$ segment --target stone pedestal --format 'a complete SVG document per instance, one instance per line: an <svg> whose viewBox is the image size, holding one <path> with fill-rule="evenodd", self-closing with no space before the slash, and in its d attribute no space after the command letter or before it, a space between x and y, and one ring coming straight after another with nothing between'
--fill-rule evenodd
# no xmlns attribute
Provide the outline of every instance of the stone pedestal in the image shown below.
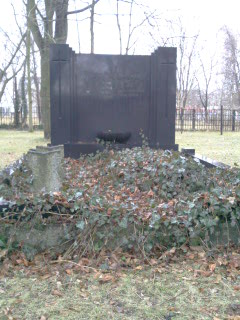
<svg viewBox="0 0 240 320"><path fill-rule="evenodd" d="M42 147L38 146L36 149L32 149L28 152L27 157L28 165L32 171L33 177L33 188L35 192L40 192L42 191L47 193L50 192L55 192L61 189L64 174L63 173L63 167L62 163L64 155L64 150L63 146L46 147Z"/></svg>

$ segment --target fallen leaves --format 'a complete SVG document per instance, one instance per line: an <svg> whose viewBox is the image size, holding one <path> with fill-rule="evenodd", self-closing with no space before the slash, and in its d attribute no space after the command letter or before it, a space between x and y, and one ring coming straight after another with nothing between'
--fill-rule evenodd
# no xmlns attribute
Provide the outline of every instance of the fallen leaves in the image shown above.
<svg viewBox="0 0 240 320"><path fill-rule="evenodd" d="M233 286L233 289L236 291L240 291L240 285L238 286Z"/></svg>
<svg viewBox="0 0 240 320"><path fill-rule="evenodd" d="M61 297L63 296L63 292L62 294L58 289L57 291L56 289L52 291L52 295L56 296Z"/></svg>
<svg viewBox="0 0 240 320"><path fill-rule="evenodd" d="M209 270L212 272L214 272L216 268L216 264L214 263L215 264L210 264L209 266Z"/></svg>
<svg viewBox="0 0 240 320"><path fill-rule="evenodd" d="M68 275L72 275L73 274L73 270L71 269L66 269L65 271Z"/></svg>

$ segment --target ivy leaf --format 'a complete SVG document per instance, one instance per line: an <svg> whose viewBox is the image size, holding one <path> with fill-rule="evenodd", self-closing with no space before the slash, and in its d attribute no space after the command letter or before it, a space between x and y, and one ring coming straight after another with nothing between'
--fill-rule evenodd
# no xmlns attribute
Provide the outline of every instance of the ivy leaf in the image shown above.
<svg viewBox="0 0 240 320"><path fill-rule="evenodd" d="M81 230L84 230L85 226L85 222L84 221L80 221L76 223L76 227Z"/></svg>

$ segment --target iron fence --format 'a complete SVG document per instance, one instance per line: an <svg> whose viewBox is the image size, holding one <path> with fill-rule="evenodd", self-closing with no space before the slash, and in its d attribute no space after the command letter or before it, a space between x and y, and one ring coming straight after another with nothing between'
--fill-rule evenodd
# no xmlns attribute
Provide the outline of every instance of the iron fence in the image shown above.
<svg viewBox="0 0 240 320"><path fill-rule="evenodd" d="M176 130L179 131L221 131L219 132L228 131L240 131L240 110L225 109L222 107L216 110L209 110L206 113L205 110L191 109L187 109L183 110L181 109L177 109L176 116Z"/></svg>
<svg viewBox="0 0 240 320"><path fill-rule="evenodd" d="M183 110L179 109L176 110L176 131L229 131L240 131L240 110L233 110L221 108L216 110L209 110L207 113L203 110L191 109L187 109ZM24 120L20 113L17 118L14 112L0 112L0 128L28 127L28 117ZM35 127L42 128L42 121L39 117L37 112L33 112L32 116L33 126Z"/></svg>

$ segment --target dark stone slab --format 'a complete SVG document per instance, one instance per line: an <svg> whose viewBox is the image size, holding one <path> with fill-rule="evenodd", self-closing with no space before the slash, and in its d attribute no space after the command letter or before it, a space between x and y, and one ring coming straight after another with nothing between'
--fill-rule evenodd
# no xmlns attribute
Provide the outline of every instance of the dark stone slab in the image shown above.
<svg viewBox="0 0 240 320"><path fill-rule="evenodd" d="M215 160L208 158L208 157L197 154L195 154L195 149L182 148L181 151L183 153L187 155L192 156L192 158L201 163L205 166L209 168L219 168L226 169L230 168L230 166Z"/></svg>
<svg viewBox="0 0 240 320"><path fill-rule="evenodd" d="M100 144L96 143L69 143L64 145L64 156L66 157L70 157L76 159L78 159L81 155L92 154L96 154L97 150L98 151L100 152L104 150L104 146Z"/></svg>
<svg viewBox="0 0 240 320"><path fill-rule="evenodd" d="M182 148L181 151L182 153L191 155L195 155L195 149L187 148Z"/></svg>
<svg viewBox="0 0 240 320"><path fill-rule="evenodd" d="M209 168L213 168L216 167L214 168L229 169L230 167L230 166L212 159L206 157L201 155L195 154L193 157L193 159L197 159L196 160L201 162L204 165Z"/></svg>
<svg viewBox="0 0 240 320"><path fill-rule="evenodd" d="M150 56L144 56L88 54L76 54L66 45L55 45L50 47L50 85L51 107L51 145L64 144L65 156L72 154L78 155L80 149L82 153L93 152L100 149L95 143L99 135L105 134L104 140L113 141L124 144L125 147L142 146L142 135L148 140L152 147L157 148L162 146L174 150L178 149L175 140L176 83L176 48L159 48ZM105 136L110 132L119 136L115 139ZM123 138L127 133L128 137Z"/></svg>
<svg viewBox="0 0 240 320"><path fill-rule="evenodd" d="M102 152L105 148L106 147L102 144L98 143L69 143L64 145L64 156L66 157L70 157L76 159L77 159L82 155L92 154L96 154L96 152ZM139 145L128 144L118 143L113 143L108 145L110 148L116 150L121 150L127 148L132 149L130 148L139 147ZM158 146L151 146L149 147L156 148L166 150L170 150L177 151L178 149L178 145L173 145L175 146L169 145L162 145Z"/></svg>

